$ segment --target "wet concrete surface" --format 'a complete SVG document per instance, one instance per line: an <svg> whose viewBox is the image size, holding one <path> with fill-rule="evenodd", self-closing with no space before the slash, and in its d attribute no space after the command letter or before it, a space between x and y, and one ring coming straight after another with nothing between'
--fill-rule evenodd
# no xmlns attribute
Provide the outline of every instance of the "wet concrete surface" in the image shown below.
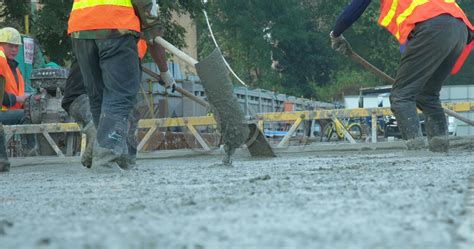
<svg viewBox="0 0 474 249"><path fill-rule="evenodd" d="M96 175L82 167L77 159L61 164L45 164L34 166L14 166L9 174L0 174L0 248L394 248L457 248L460 242L467 242L456 232L465 219L466 211L465 203L469 177L474 171L474 154L472 150L452 151L449 155L426 152L396 151L309 152L281 154L276 159L256 160L249 157L234 160L232 168L221 166L221 156L207 156L141 160L138 170L124 173ZM42 159L32 159L31 163L38 163Z"/></svg>

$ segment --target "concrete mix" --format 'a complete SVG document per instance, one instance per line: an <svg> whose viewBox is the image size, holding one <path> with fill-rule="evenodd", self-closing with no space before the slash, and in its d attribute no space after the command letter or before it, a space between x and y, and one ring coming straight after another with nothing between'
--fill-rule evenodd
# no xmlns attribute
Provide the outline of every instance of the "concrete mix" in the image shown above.
<svg viewBox="0 0 474 249"><path fill-rule="evenodd" d="M234 162L234 168L221 166L220 159L214 156L150 160L140 160L138 170L121 174L95 175L76 162L62 160L62 164L39 164L42 159L31 159L32 166L13 167L10 173L0 175L0 248L241 248L422 248L439 249L454 248L465 240L457 232L465 214L465 196L468 190L468 176L473 173L474 155L471 150L455 151L447 155L435 154L425 151L413 152L399 151L368 152L292 153L269 160L254 160L248 156ZM13 160L13 166L18 165L18 161Z"/></svg>
<svg viewBox="0 0 474 249"><path fill-rule="evenodd" d="M208 101L212 107L212 110L215 116L218 125L218 129L221 133L224 144L224 146L227 156L224 160L224 164L231 164L230 157L234 154L235 150L241 146L247 140L249 132L247 125L243 123L244 119L244 114L241 109L240 105L233 93L233 88L231 80L229 76L229 72L223 60L220 52L216 49L211 55L202 61L195 65L202 84L205 90Z"/></svg>

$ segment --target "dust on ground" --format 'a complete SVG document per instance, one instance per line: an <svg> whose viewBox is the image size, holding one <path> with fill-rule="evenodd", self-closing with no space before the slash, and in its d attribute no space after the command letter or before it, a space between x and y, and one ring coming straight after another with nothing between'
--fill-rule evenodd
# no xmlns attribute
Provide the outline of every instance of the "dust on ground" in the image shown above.
<svg viewBox="0 0 474 249"><path fill-rule="evenodd" d="M452 152L448 155L434 154L426 151L416 152L403 151L289 154L268 160L254 160L250 158L235 160L232 168L220 166L221 156L147 160L139 160L139 169L132 172L96 175L82 167L77 161L65 164L13 167L10 173L0 175L0 248L345 248L455 248L461 239L456 231L463 219L465 195L468 187L468 177L473 171L474 154L472 150Z"/></svg>

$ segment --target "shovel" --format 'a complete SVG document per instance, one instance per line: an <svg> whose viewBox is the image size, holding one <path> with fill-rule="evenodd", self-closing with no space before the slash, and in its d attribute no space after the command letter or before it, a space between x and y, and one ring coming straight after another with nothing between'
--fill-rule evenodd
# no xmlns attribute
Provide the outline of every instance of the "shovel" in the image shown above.
<svg viewBox="0 0 474 249"><path fill-rule="evenodd" d="M391 84L395 84L395 79L391 77L370 63L363 58L355 52L351 51L348 57L355 62L359 64L379 78ZM474 121L467 118L449 109L445 108L443 108L445 113L446 114L464 122L469 125L474 126Z"/></svg>
<svg viewBox="0 0 474 249"><path fill-rule="evenodd" d="M209 101L208 103L182 88L177 87L176 91L193 100L203 106L212 110L216 119L218 128L222 136L224 143L224 149L226 153L223 163L227 165L231 165L231 156L234 154L235 150L245 143L251 155L255 157L276 157L270 145L260 130L254 125L244 123L245 118L237 99L233 93L233 87L229 76L229 72L222 58L220 51L216 49L209 57L199 62L160 37L156 37L154 42L158 43L170 52L188 64L196 68ZM145 72L155 78L159 75L144 69Z"/></svg>

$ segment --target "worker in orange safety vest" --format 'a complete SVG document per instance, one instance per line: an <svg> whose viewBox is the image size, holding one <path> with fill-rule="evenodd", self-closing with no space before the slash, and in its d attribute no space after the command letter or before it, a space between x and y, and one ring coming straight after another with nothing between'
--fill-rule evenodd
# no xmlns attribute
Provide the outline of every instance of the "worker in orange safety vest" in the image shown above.
<svg viewBox="0 0 474 249"><path fill-rule="evenodd" d="M97 129L97 136L93 145L92 160L91 166L94 170L110 172L119 169L130 169L133 163L127 151L127 135L129 116L135 104L140 82L141 71L139 66L137 42L140 32L143 34L149 46L155 46L154 38L162 35L162 28L158 18L156 1L152 0L75 0L72 9L69 19L68 32L72 38L73 49L77 60L89 100L93 123ZM176 83L167 69L162 72L162 77L168 86Z"/></svg>
<svg viewBox="0 0 474 249"><path fill-rule="evenodd" d="M430 150L434 152L448 152L449 142L447 135L447 121L439 98L442 85L451 72L456 73L460 68L474 46L473 39L474 28L459 5L453 0L381 0L381 8L378 23L389 31L397 40L401 44L405 46L390 97L391 108L396 118L401 135L406 142L407 148L415 150L424 148L425 144L421 131L419 118L417 112L417 107L422 111L425 117L425 126ZM341 53L347 55L351 53L351 47L342 34L348 28L360 17L371 2L371 0L353 0L338 18L330 34L332 48Z"/></svg>

